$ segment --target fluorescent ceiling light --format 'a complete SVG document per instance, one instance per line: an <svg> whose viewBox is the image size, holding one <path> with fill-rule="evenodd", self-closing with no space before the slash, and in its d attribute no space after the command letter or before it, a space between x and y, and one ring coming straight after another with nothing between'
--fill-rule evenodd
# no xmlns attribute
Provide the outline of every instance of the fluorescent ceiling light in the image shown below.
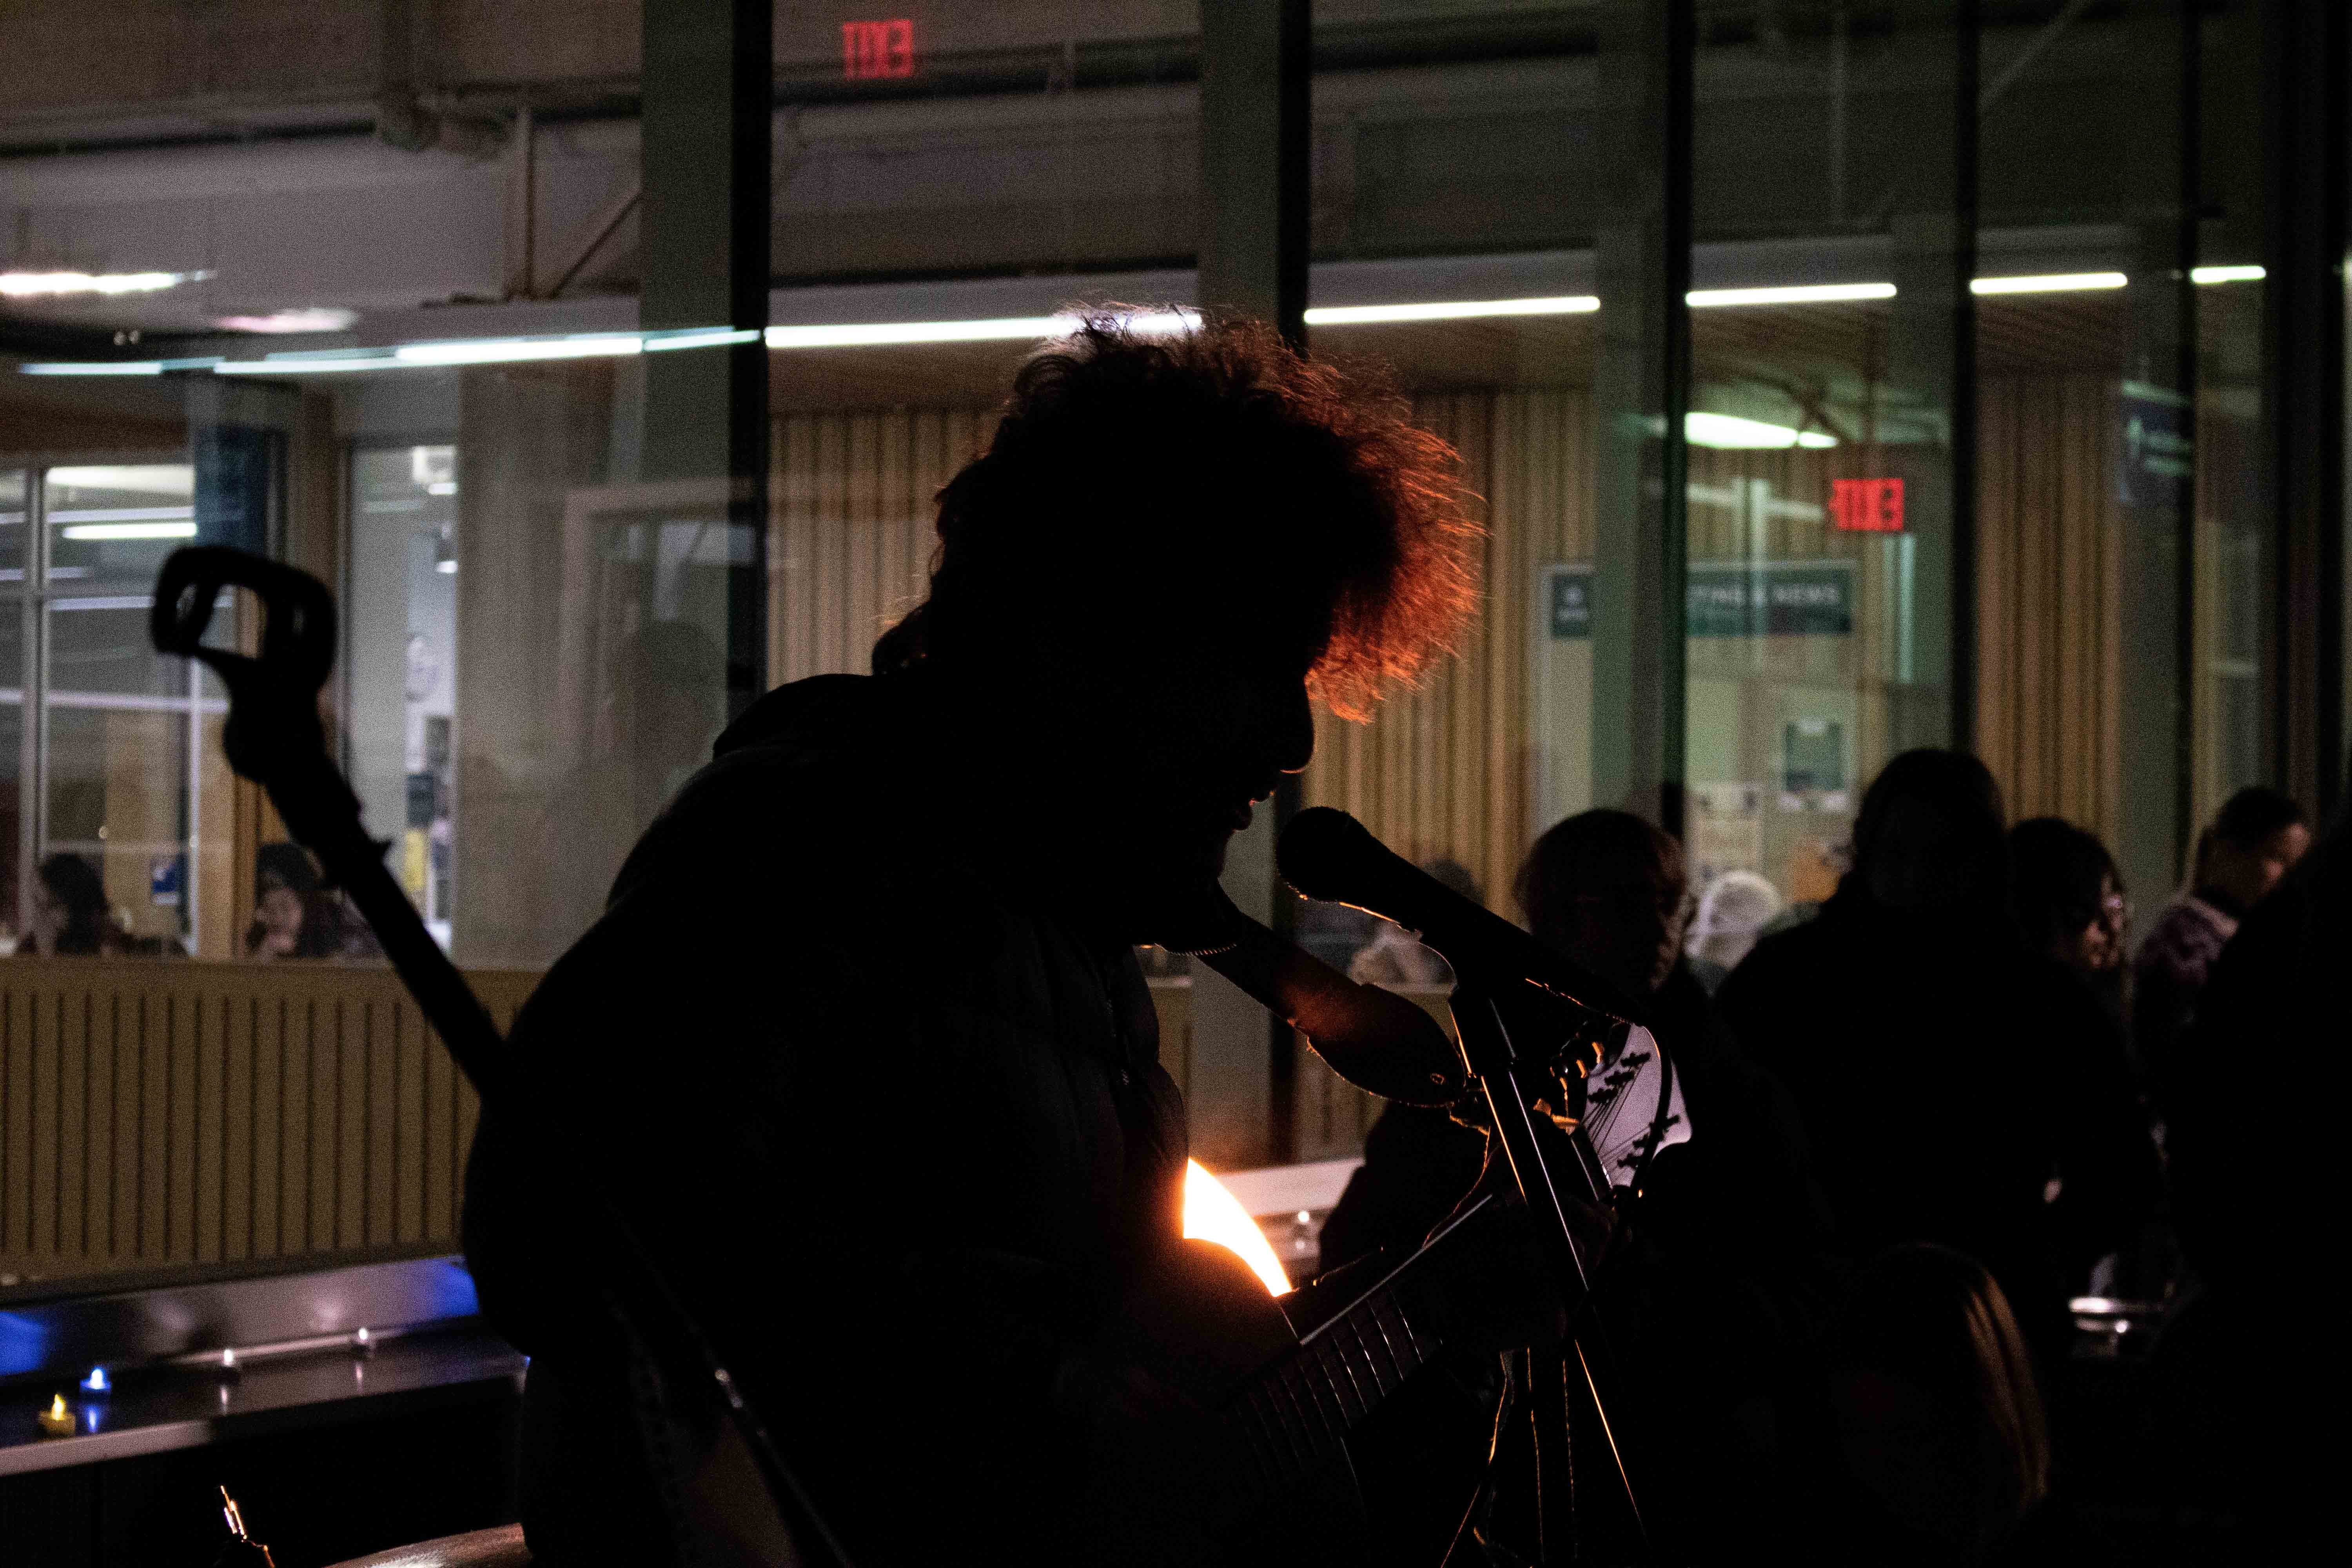
<svg viewBox="0 0 2352 1568"><path fill-rule="evenodd" d="M561 338L488 339L402 344L393 350L393 358L403 364L443 365L631 355L641 352L643 337L633 334L569 335Z"/></svg>
<svg viewBox="0 0 2352 1568"><path fill-rule="evenodd" d="M1827 448L1838 445L1834 437L1823 432L1801 431L1789 426L1727 415L1694 411L1685 415L1685 439L1692 445L1721 449Z"/></svg>
<svg viewBox="0 0 2352 1568"><path fill-rule="evenodd" d="M758 341L762 336L759 330L692 329L644 334L643 349L646 352L656 352L741 344Z"/></svg>
<svg viewBox="0 0 2352 1568"><path fill-rule="evenodd" d="M88 362L47 362L25 363L18 367L21 374L36 375L84 376L159 376L165 369L165 361ZM216 362L205 361L189 363L213 363Z"/></svg>
<svg viewBox="0 0 2352 1568"><path fill-rule="evenodd" d="M176 273L157 271L95 274L67 270L40 271L13 270L0 273L0 296L14 298L51 297L92 294L108 296L163 290L182 283L209 278L210 272Z"/></svg>
<svg viewBox="0 0 2352 1568"><path fill-rule="evenodd" d="M49 521L60 523L110 523L186 520L194 515L189 506L168 507L76 508L50 511L47 515Z"/></svg>
<svg viewBox="0 0 2352 1568"><path fill-rule="evenodd" d="M1980 295L1991 295L2112 289L2124 288L2129 279L2122 272L2088 272L2081 273L1974 279L1971 283L1972 292Z"/></svg>
<svg viewBox="0 0 2352 1568"><path fill-rule="evenodd" d="M111 464L56 466L46 470L47 480L53 487L193 497L194 486L193 465L185 463L165 464Z"/></svg>
<svg viewBox="0 0 2352 1568"><path fill-rule="evenodd" d="M1060 316L839 325L770 326L765 332L766 345L772 349L820 348L1042 339L1061 334L1074 323Z"/></svg>
<svg viewBox="0 0 2352 1568"><path fill-rule="evenodd" d="M197 532L197 523L190 520L174 521L139 521L87 523L67 526L61 530L63 538L69 541L133 541L193 538Z"/></svg>
<svg viewBox="0 0 2352 1568"><path fill-rule="evenodd" d="M2221 265L2193 268L2191 271L2191 281L2199 286L2243 281L2260 281L2266 278L2266 268L2260 265Z"/></svg>
<svg viewBox="0 0 2352 1568"><path fill-rule="evenodd" d="M268 334L325 332L341 331L352 326L357 320L356 312L346 309L315 307L280 310L265 315L233 315L215 319L214 325L220 330Z"/></svg>
<svg viewBox="0 0 2352 1568"><path fill-rule="evenodd" d="M1307 309L1304 319L1308 325L1342 325L1420 321L1589 313L1599 310L1601 302L1596 296L1583 295L1478 301L1446 301L1406 304L1323 307Z"/></svg>
<svg viewBox="0 0 2352 1568"><path fill-rule="evenodd" d="M796 349L1033 340L1059 337L1078 330L1084 320L1077 313L1048 316L910 322L772 326L765 330L765 342L771 349ZM1138 313L1120 318L1129 331L1149 336L1190 330L1199 322L1197 310L1181 310Z"/></svg>
<svg viewBox="0 0 2352 1568"><path fill-rule="evenodd" d="M1686 301L1691 308L1876 300L1895 298L1897 291L1895 284L1883 282L1696 290L1687 293Z"/></svg>

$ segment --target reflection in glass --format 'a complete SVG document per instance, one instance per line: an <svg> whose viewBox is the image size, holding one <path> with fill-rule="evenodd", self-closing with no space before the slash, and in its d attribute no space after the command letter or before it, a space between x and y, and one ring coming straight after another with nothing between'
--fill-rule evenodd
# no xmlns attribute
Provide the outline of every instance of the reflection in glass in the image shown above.
<svg viewBox="0 0 2352 1568"><path fill-rule="evenodd" d="M351 772L369 832L392 845L391 867L438 941L451 941L455 794L453 755L457 669L457 448L442 443L361 451L353 456L348 621Z"/></svg>
<svg viewBox="0 0 2352 1568"><path fill-rule="evenodd" d="M0 767L5 767L9 905L4 939L16 949L66 903L74 905L72 950L111 953L228 955L236 910L229 879L234 809L217 745L222 694L209 674L152 652L148 632L149 590L164 554L195 534L194 468L184 462L55 465L12 479L20 518L5 536L15 565L0 597Z"/></svg>

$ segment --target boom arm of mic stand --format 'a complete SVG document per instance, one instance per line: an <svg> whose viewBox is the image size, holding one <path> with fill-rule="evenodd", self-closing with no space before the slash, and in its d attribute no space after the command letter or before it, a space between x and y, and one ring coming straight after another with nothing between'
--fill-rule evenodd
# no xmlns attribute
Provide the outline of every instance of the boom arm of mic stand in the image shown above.
<svg viewBox="0 0 2352 1568"><path fill-rule="evenodd" d="M1466 984L1456 988L1452 1005L1465 1060L1486 1101L1490 1122L1533 1223L1559 1278L1575 1280L1580 1297L1571 1322L1590 1301L1592 1283L1590 1266L1575 1233L1557 1170L1538 1132L1536 1108L1525 1075L1539 1066L1520 1058L1495 995L1481 987ZM1638 1536L1647 1549L1648 1534L1640 1500L1605 1405L1598 1378L1580 1336L1571 1331L1572 1348L1600 1422ZM1548 1533L1545 1551L1553 1550Z"/></svg>
<svg viewBox="0 0 2352 1568"><path fill-rule="evenodd" d="M326 586L300 569L223 546L190 546L173 552L159 574L151 616L151 634L158 651L199 660L216 672L229 693L223 744L235 772L263 785L295 839L317 854L329 879L345 889L376 933L391 963L484 1101L528 1130L536 1124L498 1029L462 974L431 936L383 862L383 846L367 836L350 784L326 753L318 701L336 648L334 605ZM655 1317L710 1379L794 1541L836 1568L850 1568L850 1559L682 1300L656 1266L643 1240L598 1182L590 1183L625 1260L623 1293L634 1309ZM265 616L257 656L208 646L203 640L222 592L243 587L260 600Z"/></svg>

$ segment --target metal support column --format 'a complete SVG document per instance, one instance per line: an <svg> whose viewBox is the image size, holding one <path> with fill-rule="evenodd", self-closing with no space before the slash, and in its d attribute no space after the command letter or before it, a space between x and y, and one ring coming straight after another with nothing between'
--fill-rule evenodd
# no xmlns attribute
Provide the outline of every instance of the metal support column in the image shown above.
<svg viewBox="0 0 2352 1568"><path fill-rule="evenodd" d="M1200 97L1202 199L1197 303L1204 308L1265 320L1295 348L1305 346L1310 212L1310 6L1307 0L1220 0L1202 7L1202 64ZM1295 1047L1291 1030L1221 977L1195 963L1192 994L1193 1144L1210 1160L1286 1162L1295 1152ZM1274 840L1300 803L1293 778L1229 848L1223 882L1239 909L1286 932L1296 901L1281 889L1274 867Z"/></svg>
<svg viewBox="0 0 2352 1568"><path fill-rule="evenodd" d="M1601 304L1593 405L1597 523L1592 600L1592 804L1633 810L1680 834L1685 749L1685 602L1687 570L1687 455L1685 424L1692 382L1687 296L1691 281L1693 89L1696 25L1692 0L1643 0L1617 8L1603 21L1595 121L1604 142L1587 175L1597 183L1597 277Z"/></svg>
<svg viewBox="0 0 2352 1568"><path fill-rule="evenodd" d="M772 14L765 0L667 0L644 7L642 80L641 326L646 329L727 327L755 334L766 326L772 223ZM730 542L727 658L730 716L763 690L766 683L766 510L769 448L767 351L757 336L739 344L646 355L646 408L640 477L647 480L724 480Z"/></svg>
<svg viewBox="0 0 2352 1568"><path fill-rule="evenodd" d="M2269 564L2273 594L2265 640L2266 748L2273 780L2309 806L2331 812L2345 788L2345 540L2347 54L2352 19L2341 5L2270 0L2263 7L2265 201L2264 456L2275 532Z"/></svg>

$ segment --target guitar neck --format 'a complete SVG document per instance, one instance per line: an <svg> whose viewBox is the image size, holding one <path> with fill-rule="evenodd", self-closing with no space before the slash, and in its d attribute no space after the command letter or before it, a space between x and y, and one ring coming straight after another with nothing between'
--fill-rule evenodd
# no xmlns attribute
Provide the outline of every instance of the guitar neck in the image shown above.
<svg viewBox="0 0 2352 1568"><path fill-rule="evenodd" d="M1443 1247L1446 1239L1495 1200L1486 1197L1458 1216L1418 1250L1387 1271L1344 1308L1303 1336L1296 1350L1259 1374L1228 1406L1228 1418L1241 1429L1264 1493L1278 1492L1337 1458L1349 1433L1444 1347L1444 1338L1426 1310L1410 1304L1402 1286L1408 1274Z"/></svg>

